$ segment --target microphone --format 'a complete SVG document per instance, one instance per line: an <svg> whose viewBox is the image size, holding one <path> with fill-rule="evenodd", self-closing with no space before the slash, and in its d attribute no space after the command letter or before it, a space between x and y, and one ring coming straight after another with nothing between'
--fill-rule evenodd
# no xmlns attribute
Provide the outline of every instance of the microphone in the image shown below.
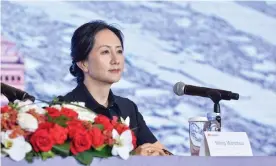
<svg viewBox="0 0 276 166"><path fill-rule="evenodd" d="M7 97L10 102L14 102L17 99L23 101L28 99L32 101L33 102L35 101L35 97L28 94L28 93L16 88L3 83L1 83L1 93Z"/></svg>
<svg viewBox="0 0 276 166"><path fill-rule="evenodd" d="M239 98L239 94L237 93L233 93L230 91L223 90L217 89L208 88L204 87L200 87L191 85L186 85L182 82L178 82L174 85L173 89L174 93L179 96L181 96L185 94L188 95L196 96L207 97L211 97L210 95L212 91L216 91L220 93L220 95L221 99L225 100L229 100L233 99L234 100L238 100Z"/></svg>

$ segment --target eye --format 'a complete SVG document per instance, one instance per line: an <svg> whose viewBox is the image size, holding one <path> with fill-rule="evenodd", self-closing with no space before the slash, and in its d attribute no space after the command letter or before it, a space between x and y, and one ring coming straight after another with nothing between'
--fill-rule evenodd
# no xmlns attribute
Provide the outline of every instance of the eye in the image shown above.
<svg viewBox="0 0 276 166"><path fill-rule="evenodd" d="M107 50L105 50L101 52L102 55L109 54L109 51Z"/></svg>
<svg viewBox="0 0 276 166"><path fill-rule="evenodd" d="M118 50L117 52L118 54L122 54L123 52L123 50Z"/></svg>

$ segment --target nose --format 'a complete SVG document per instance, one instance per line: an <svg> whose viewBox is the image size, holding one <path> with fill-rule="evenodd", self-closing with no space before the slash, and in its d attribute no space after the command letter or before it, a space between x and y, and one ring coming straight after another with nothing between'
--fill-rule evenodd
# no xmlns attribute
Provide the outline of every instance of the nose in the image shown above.
<svg viewBox="0 0 276 166"><path fill-rule="evenodd" d="M118 56L120 56L115 53L117 52L112 51L111 56L111 62L109 62L113 65L119 65L120 63Z"/></svg>

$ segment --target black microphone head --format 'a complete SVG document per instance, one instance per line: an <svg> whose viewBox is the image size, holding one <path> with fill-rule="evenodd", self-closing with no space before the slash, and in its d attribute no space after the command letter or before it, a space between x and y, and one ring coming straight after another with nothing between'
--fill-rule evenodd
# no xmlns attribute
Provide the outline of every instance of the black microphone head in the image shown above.
<svg viewBox="0 0 276 166"><path fill-rule="evenodd" d="M184 95L184 91L185 85L183 82L178 82L174 85L173 89L174 93L179 96L180 96Z"/></svg>
<svg viewBox="0 0 276 166"><path fill-rule="evenodd" d="M239 98L239 94L237 93L231 93L231 99L236 100L240 99Z"/></svg>
<svg viewBox="0 0 276 166"><path fill-rule="evenodd" d="M8 99L10 102L14 102L17 99L23 101L29 99L34 102L35 101L35 97L28 94L28 93L16 88L4 83L1 83L1 94L5 95Z"/></svg>

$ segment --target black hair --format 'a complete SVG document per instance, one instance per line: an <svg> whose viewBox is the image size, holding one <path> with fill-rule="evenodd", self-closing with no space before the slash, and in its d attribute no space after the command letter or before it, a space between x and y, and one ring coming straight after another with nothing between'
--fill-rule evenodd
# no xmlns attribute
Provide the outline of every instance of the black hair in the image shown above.
<svg viewBox="0 0 276 166"><path fill-rule="evenodd" d="M113 32L119 39L123 48L124 48L123 43L123 35L121 31L115 27L106 23L106 22L99 20L95 20L97 21L92 21L84 24L77 28L74 33L71 40L71 52L72 64L69 69L71 74L77 78L77 82L80 83L84 81L84 75L82 70L78 67L76 63L87 59L89 54L92 49L94 45L95 39L96 34L100 31L106 29L107 29Z"/></svg>

